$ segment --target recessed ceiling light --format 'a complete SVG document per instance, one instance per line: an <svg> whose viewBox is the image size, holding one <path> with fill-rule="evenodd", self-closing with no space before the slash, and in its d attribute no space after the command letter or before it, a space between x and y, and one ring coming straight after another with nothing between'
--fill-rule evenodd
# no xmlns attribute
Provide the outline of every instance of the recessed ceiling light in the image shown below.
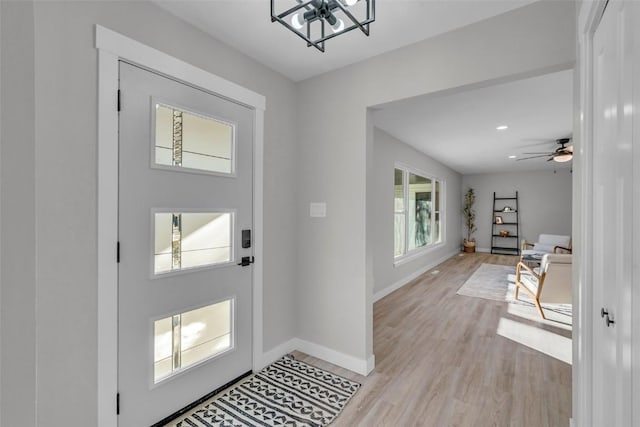
<svg viewBox="0 0 640 427"><path fill-rule="evenodd" d="M507 157L510 159L514 159L518 157L515 155L511 155Z"/></svg>
<svg viewBox="0 0 640 427"><path fill-rule="evenodd" d="M498 130L504 130L508 129L508 126L504 125L501 125L495 128Z"/></svg>

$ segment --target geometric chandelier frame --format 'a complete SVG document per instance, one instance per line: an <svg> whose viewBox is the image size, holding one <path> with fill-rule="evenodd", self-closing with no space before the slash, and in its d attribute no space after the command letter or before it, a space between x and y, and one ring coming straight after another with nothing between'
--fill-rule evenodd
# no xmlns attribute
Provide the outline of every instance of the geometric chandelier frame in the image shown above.
<svg viewBox="0 0 640 427"><path fill-rule="evenodd" d="M312 46L325 53L325 42L328 40L355 29L360 29L366 36L370 36L370 24L375 21L375 0L296 0L292 4L289 0L289 8L280 12L276 12L275 0L271 0L271 22L277 21L307 42L308 47ZM285 2L279 1L279 5Z"/></svg>

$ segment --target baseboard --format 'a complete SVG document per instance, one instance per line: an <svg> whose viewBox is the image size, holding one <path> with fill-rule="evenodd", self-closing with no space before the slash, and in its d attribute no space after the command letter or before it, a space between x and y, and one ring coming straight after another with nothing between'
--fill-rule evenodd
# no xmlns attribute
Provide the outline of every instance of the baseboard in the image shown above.
<svg viewBox="0 0 640 427"><path fill-rule="evenodd" d="M366 376L375 368L375 358L373 355L366 360L357 358L353 356L345 354L321 345L300 339L295 339L297 350L354 372Z"/></svg>
<svg viewBox="0 0 640 427"><path fill-rule="evenodd" d="M334 350L327 347L297 338L293 338L278 345L272 349L263 353L259 361L255 362L254 371L256 372L279 359L283 356L297 350L301 352L344 368L365 376L369 374L375 367L375 356L371 355L367 360L360 359Z"/></svg>
<svg viewBox="0 0 640 427"><path fill-rule="evenodd" d="M254 362L254 371L258 371L268 365L274 362L283 356L297 349L297 338L293 338L280 344L268 351L263 353L259 361Z"/></svg>
<svg viewBox="0 0 640 427"><path fill-rule="evenodd" d="M455 250L433 262L432 262L416 271L385 288L377 292L373 296L373 301L374 303L388 295L404 286L424 273L429 270L450 258L458 254L459 250Z"/></svg>
<svg viewBox="0 0 640 427"><path fill-rule="evenodd" d="M489 248L478 248L477 246L476 251L476 252L489 253L491 252L491 249Z"/></svg>

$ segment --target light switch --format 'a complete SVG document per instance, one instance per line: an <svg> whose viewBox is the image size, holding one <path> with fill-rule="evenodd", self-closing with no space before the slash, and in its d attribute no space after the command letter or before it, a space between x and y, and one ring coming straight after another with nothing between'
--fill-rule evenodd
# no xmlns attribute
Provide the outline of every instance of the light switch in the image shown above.
<svg viewBox="0 0 640 427"><path fill-rule="evenodd" d="M310 217L326 217L326 203L322 202L323 203L313 202L311 203L310 204Z"/></svg>

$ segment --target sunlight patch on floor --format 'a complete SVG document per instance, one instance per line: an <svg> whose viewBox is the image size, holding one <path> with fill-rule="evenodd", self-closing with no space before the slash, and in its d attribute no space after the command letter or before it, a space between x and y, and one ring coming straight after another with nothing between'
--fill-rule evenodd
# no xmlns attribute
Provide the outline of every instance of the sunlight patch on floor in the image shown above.
<svg viewBox="0 0 640 427"><path fill-rule="evenodd" d="M572 331L571 319L572 318L566 315L557 313L547 309L544 310L547 319L542 319L539 315L534 307L521 304L509 304L508 309L509 314L525 319L534 321L555 327L563 330Z"/></svg>
<svg viewBox="0 0 640 427"><path fill-rule="evenodd" d="M497 334L518 343L571 365L572 361L572 346L571 339L537 327L531 326L509 319L501 318L497 328Z"/></svg>

